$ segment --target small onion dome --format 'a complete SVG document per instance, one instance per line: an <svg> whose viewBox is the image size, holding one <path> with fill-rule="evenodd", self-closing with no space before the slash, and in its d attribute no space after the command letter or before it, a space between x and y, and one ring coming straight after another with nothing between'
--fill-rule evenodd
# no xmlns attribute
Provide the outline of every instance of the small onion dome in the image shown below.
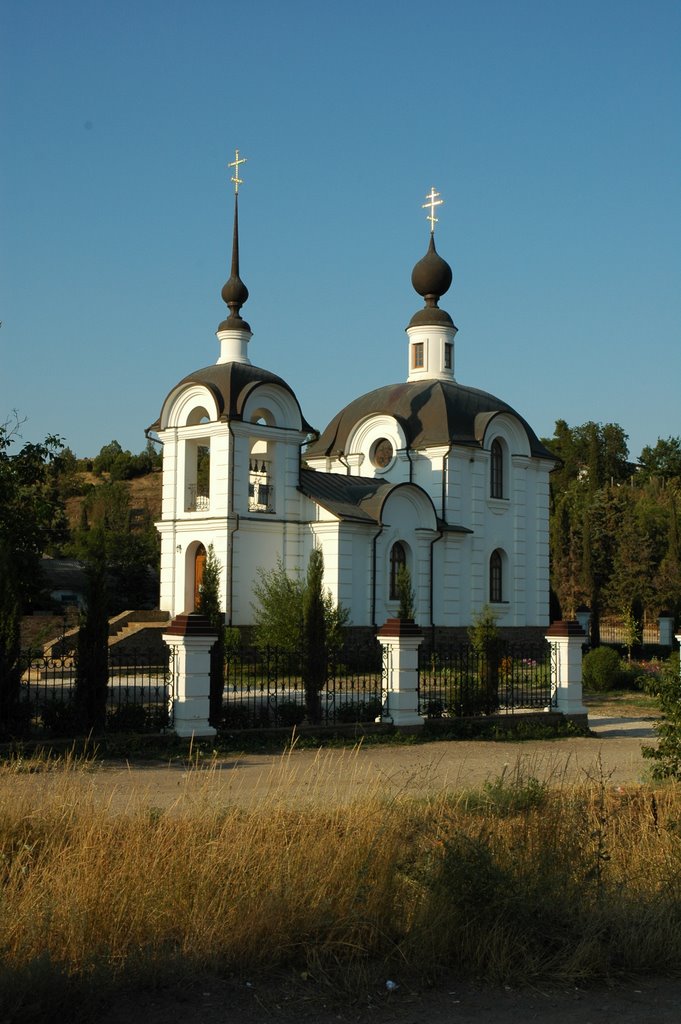
<svg viewBox="0 0 681 1024"><path fill-rule="evenodd" d="M238 274L233 273L223 287L221 293L223 300L230 310L230 316L220 324L218 330L236 328L250 330L249 326L240 315L240 308L247 300L250 293Z"/></svg>
<svg viewBox="0 0 681 1024"><path fill-rule="evenodd" d="M434 237L431 232L429 247L426 255L415 265L411 276L412 284L416 292L424 297L428 306L436 306L439 298L447 292L452 282L452 270L448 263L440 257L435 248Z"/></svg>
<svg viewBox="0 0 681 1024"><path fill-rule="evenodd" d="M425 307L413 315L408 326L431 325L454 327L451 315L438 307L438 301L442 295L446 293L452 282L452 271L450 266L436 251L432 232L427 253L413 268L411 279L414 290L425 299Z"/></svg>

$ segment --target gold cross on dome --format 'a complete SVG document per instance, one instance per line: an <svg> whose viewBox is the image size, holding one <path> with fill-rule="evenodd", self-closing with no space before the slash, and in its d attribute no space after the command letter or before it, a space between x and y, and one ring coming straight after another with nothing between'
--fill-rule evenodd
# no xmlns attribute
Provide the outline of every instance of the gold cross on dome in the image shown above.
<svg viewBox="0 0 681 1024"><path fill-rule="evenodd" d="M422 208L429 208L430 212L426 219L430 221L431 225L431 233L434 232L435 223L437 223L438 219L435 215L435 208L445 202L440 197L440 193L436 191L434 187L431 187L430 193L426 196L427 202L422 204Z"/></svg>
<svg viewBox="0 0 681 1024"><path fill-rule="evenodd" d="M247 162L247 158L239 158L239 149L235 149L235 161L228 163L228 168L235 168L234 174L231 179L235 186L235 195L238 194L239 185L243 183L243 181L239 176L239 165Z"/></svg>

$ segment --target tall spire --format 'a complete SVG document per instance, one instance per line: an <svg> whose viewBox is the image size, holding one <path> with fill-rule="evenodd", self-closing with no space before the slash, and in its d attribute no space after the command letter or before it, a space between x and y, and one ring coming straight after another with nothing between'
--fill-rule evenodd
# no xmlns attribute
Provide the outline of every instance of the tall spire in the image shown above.
<svg viewBox="0 0 681 1024"><path fill-rule="evenodd" d="M408 382L426 379L454 380L454 340L457 330L449 313L438 307L439 300L448 290L452 282L452 270L448 263L437 253L434 238L435 225L438 219L434 212L444 202L433 186L421 208L428 210L427 219L430 223L429 245L426 254L413 268L411 279L414 289L424 300L424 306L413 315L406 329L409 338L408 355Z"/></svg>
<svg viewBox="0 0 681 1024"><path fill-rule="evenodd" d="M239 166L246 162L246 158L240 158L238 148L235 153L235 160L229 163L227 167L234 168L234 175L230 178L234 185L234 216L231 267L230 277L223 287L221 294L223 299L230 311L230 315L218 326L218 331L237 329L250 331L250 326L241 318L240 311L242 305L248 300L249 292L239 275L239 244L238 221L238 195L239 185L244 182L239 176Z"/></svg>

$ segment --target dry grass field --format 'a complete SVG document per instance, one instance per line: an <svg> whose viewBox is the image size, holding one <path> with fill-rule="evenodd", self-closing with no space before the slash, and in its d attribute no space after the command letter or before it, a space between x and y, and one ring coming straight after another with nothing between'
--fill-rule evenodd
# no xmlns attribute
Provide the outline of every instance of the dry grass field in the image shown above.
<svg viewBox="0 0 681 1024"><path fill-rule="evenodd" d="M554 777L551 785L528 772L522 761L474 791L446 789L423 798L377 783L350 801L290 802L277 791L248 808L217 795L208 770L166 810L132 797L125 806L104 801L97 794L95 765L69 758L61 762L15 760L5 765L0 776L0 868L2 872L0 1020L66 1020L115 1018L115 994L141 990L148 994L193 987L191 979L206 976L246 994L245 979L298 979L291 1020L312 1007L298 989L310 983L336 1005L355 1006L396 976L405 994L454 977L457 985L573 987L649 974L674 976L681 962L681 788L614 785L598 768L579 785ZM243 1006L239 1016L216 1019L251 1020ZM386 1016L385 1020L413 1020L408 1015Z"/></svg>

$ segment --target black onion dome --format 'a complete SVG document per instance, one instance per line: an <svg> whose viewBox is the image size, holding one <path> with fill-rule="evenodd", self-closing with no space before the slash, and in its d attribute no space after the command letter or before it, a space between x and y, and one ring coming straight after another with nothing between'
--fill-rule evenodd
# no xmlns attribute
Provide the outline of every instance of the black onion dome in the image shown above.
<svg viewBox="0 0 681 1024"><path fill-rule="evenodd" d="M439 298L446 293L451 285L453 277L451 267L436 251L433 234L431 233L429 246L426 255L414 266L411 277L412 284L416 292L426 299L427 305L436 305Z"/></svg>
<svg viewBox="0 0 681 1024"><path fill-rule="evenodd" d="M411 279L415 291L425 298L425 306L411 317L408 327L421 326L444 326L456 329L450 314L438 307L438 299L446 293L451 285L453 277L451 267L436 251L432 232L427 253L413 268Z"/></svg>
<svg viewBox="0 0 681 1024"><path fill-rule="evenodd" d="M232 303L240 308L248 299L249 293L247 288L239 276L233 274L228 280L222 288L221 295L225 304L231 307Z"/></svg>

